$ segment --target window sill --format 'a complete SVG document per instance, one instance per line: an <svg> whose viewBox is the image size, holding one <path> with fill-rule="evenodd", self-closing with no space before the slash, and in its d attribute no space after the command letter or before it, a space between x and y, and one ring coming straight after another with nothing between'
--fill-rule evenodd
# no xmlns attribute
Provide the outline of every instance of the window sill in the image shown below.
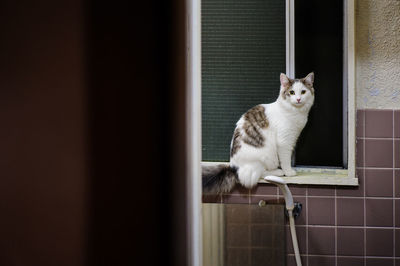
<svg viewBox="0 0 400 266"><path fill-rule="evenodd" d="M358 186L358 178L354 176L349 176L348 170L342 169L313 168L299 167L295 167L296 172L297 170L297 175L292 177L282 177L286 182L287 184L308 185L330 185L339 186ZM202 165L228 164L223 162L220 163L216 162L202 162ZM268 183L262 179L260 179L258 183Z"/></svg>
<svg viewBox="0 0 400 266"><path fill-rule="evenodd" d="M358 178L349 176L348 174L348 170L340 169L311 168L296 167L297 175L292 177L283 177L287 184L312 185L324 185L347 186L358 186ZM265 181L260 179L259 183L268 183Z"/></svg>

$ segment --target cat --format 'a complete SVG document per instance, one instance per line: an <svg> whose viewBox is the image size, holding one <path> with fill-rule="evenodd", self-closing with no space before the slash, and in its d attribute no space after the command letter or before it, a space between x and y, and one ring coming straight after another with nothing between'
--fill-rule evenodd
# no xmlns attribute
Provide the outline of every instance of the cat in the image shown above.
<svg viewBox="0 0 400 266"><path fill-rule="evenodd" d="M291 79L281 72L280 77L280 92L276 101L269 104L261 104L254 107L244 113L236 124L230 147L230 165L202 166L202 179L203 191L207 193L226 193L232 190L236 183L239 183L245 187L250 189L256 185L261 177L269 175L280 176L295 176L296 172L291 166L291 158L296 142L308 119L308 114L314 102L314 73L310 72L305 78L299 79Z"/></svg>

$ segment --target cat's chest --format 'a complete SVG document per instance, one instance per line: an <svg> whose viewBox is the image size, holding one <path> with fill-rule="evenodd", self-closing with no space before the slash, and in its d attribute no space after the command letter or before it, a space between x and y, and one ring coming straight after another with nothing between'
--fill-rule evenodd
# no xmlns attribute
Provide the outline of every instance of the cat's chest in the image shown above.
<svg viewBox="0 0 400 266"><path fill-rule="evenodd" d="M272 114L273 120L272 126L274 126L279 133L283 133L288 130L293 131L299 130L300 131L302 130L307 122L307 116L300 114L288 114L274 113L276 114Z"/></svg>
<svg viewBox="0 0 400 266"><path fill-rule="evenodd" d="M274 124L275 128L276 140L278 144L280 143L284 143L292 145L296 142L299 136L307 121L307 117L303 117L298 115L294 115L290 116L280 115L282 116L276 117L278 118L276 122Z"/></svg>
<svg viewBox="0 0 400 266"><path fill-rule="evenodd" d="M285 120L284 118L284 123L285 127L302 130L305 125L307 121L307 117L303 115L291 115L293 116L288 115Z"/></svg>

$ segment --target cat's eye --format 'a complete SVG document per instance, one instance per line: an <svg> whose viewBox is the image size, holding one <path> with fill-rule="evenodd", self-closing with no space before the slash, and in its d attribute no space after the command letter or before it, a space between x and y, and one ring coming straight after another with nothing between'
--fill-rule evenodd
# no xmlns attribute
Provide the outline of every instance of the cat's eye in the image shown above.
<svg viewBox="0 0 400 266"><path fill-rule="evenodd" d="M296 93L292 90L288 92L291 94L289 95L294 95Z"/></svg>
<svg viewBox="0 0 400 266"><path fill-rule="evenodd" d="M301 94L305 94L306 92L306 90L302 90L301 93Z"/></svg>

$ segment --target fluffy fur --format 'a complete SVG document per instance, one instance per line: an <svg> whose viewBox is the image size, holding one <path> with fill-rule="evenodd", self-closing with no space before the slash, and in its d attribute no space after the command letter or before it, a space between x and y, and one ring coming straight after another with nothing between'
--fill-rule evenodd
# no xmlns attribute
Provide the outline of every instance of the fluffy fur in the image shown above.
<svg viewBox="0 0 400 266"><path fill-rule="evenodd" d="M234 187L238 180L237 169L238 168L224 165L218 165L216 166L212 166L204 167L202 173L202 181L203 189L205 193L218 194L228 192Z"/></svg>
<svg viewBox="0 0 400 266"><path fill-rule="evenodd" d="M290 79L284 74L279 75L281 84L279 98L274 102L270 104L262 104L254 107L241 116L236 125L231 144L231 149L230 166L225 166L203 167L203 189L207 192L219 193L228 192L232 189L237 182L248 188L255 186L260 178L267 175L284 176L293 176L297 174L291 166L291 157L297 140L308 119L308 113L314 102L314 90L313 86L314 78L314 73L310 73L304 79Z"/></svg>

